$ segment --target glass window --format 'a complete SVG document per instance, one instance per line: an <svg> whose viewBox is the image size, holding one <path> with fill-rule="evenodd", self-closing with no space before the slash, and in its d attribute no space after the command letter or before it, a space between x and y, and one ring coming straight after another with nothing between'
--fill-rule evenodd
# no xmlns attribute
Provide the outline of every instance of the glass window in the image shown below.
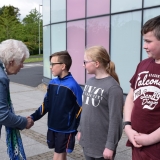
<svg viewBox="0 0 160 160"><path fill-rule="evenodd" d="M160 14L159 10L160 12L160 7L158 8L156 8L144 10L143 21L145 22L143 24L148 20L159 15ZM143 48L142 53L142 59L146 59L148 56L145 50Z"/></svg>
<svg viewBox="0 0 160 160"><path fill-rule="evenodd" d="M136 9L141 8L142 8L142 0L122 0L124 1L120 0L111 0L111 13L119 12L123 11Z"/></svg>
<svg viewBox="0 0 160 160"><path fill-rule="evenodd" d="M66 21L66 0L51 0L51 23L59 22L62 21Z"/></svg>
<svg viewBox="0 0 160 160"><path fill-rule="evenodd" d="M87 0L87 17L101 15L106 14L110 12L110 0Z"/></svg>
<svg viewBox="0 0 160 160"><path fill-rule="evenodd" d="M113 15L111 18L111 60L115 63L116 69L116 71L119 77L121 86L123 89L124 93L128 93L129 91L130 85L129 81L135 72L137 64L140 62L140 50L141 32L140 34L141 26L141 11L137 11L139 12L133 12L122 14L117 15Z"/></svg>
<svg viewBox="0 0 160 160"><path fill-rule="evenodd" d="M50 23L50 0L46 0L44 1L43 2L43 7L42 5L43 15L43 25L51 24Z"/></svg>
<svg viewBox="0 0 160 160"><path fill-rule="evenodd" d="M73 0L67 0L67 20L82 18L86 17L85 16L85 0L75 0L77 1Z"/></svg>
<svg viewBox="0 0 160 160"><path fill-rule="evenodd" d="M160 0L144 0L144 7L149 7L153 6L160 5Z"/></svg>
<svg viewBox="0 0 160 160"><path fill-rule="evenodd" d="M87 20L87 47L90 47L94 45L100 45L104 46L108 51L109 49L109 16L105 16L105 17L96 18L92 18Z"/></svg>
<svg viewBox="0 0 160 160"><path fill-rule="evenodd" d="M70 70L73 76L79 84L84 85L85 83L85 70L83 66L84 55L85 45L85 21L83 20L79 21L76 21L67 23L67 49L70 54L72 58L72 65Z"/></svg>
<svg viewBox="0 0 160 160"><path fill-rule="evenodd" d="M110 25L109 20L109 16L105 16L105 17L96 18L92 18L87 20L87 48L95 45L99 45L104 46L107 50L108 52L109 50L109 23ZM87 74L87 79L91 77L92 76Z"/></svg>
<svg viewBox="0 0 160 160"><path fill-rule="evenodd" d="M59 23L61 24L56 24L51 26L51 53L57 52L60 51L66 50L66 23Z"/></svg>
<svg viewBox="0 0 160 160"><path fill-rule="evenodd" d="M50 79L51 78L50 65L49 57L50 55L50 26L47 26L43 27L43 65L44 63L43 67L44 65L43 70L43 76Z"/></svg>

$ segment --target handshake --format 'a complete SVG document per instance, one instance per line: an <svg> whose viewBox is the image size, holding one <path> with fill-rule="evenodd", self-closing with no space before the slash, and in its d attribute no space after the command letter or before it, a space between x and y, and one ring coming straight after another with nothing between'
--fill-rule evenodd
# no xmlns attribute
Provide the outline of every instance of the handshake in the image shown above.
<svg viewBox="0 0 160 160"><path fill-rule="evenodd" d="M27 122L26 129L30 129L34 124L34 123L33 119L29 116L27 117L25 118L27 118Z"/></svg>

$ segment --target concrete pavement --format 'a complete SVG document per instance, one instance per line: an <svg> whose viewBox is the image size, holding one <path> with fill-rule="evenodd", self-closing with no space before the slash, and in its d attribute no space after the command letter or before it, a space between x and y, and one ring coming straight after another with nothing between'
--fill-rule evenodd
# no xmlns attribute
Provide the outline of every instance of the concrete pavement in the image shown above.
<svg viewBox="0 0 160 160"><path fill-rule="evenodd" d="M23 142L24 147L27 158L27 160L52 160L53 153L53 149L48 149L46 142L47 124L47 115L45 115L45 116L35 123L35 125L29 130L25 130L21 131L21 135ZM11 98L13 103L14 108L17 115L28 116L32 113L39 107L43 100L43 98L45 94L45 89L31 87L11 82L10 85ZM131 160L131 151L129 147L128 149L125 145L127 139L125 134L123 133L122 137L118 145L117 152L115 160ZM5 129L3 126L2 131L2 135L0 141L0 160L9 160L6 150L7 150L5 142ZM84 160L82 149L80 145L76 142L75 148L73 153L69 154L68 153L67 160Z"/></svg>

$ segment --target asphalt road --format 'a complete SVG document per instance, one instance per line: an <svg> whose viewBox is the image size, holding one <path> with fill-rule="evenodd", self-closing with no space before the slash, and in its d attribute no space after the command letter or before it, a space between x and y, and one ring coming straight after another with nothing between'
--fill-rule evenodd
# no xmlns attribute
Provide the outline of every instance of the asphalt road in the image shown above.
<svg viewBox="0 0 160 160"><path fill-rule="evenodd" d="M42 83L43 75L43 63L41 62L37 63L32 63L24 64L24 68L21 69L16 75L12 75L8 76L11 82L13 82L26 85L29 86L36 87L40 84Z"/></svg>

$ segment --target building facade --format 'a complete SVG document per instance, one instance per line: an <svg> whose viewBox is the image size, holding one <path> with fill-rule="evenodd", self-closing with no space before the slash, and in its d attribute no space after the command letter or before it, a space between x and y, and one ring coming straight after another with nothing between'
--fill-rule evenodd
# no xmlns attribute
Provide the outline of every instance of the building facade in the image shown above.
<svg viewBox="0 0 160 160"><path fill-rule="evenodd" d="M48 83L48 82L52 77L50 69L50 65L49 56L53 53L58 51L67 50L70 54L73 61L72 66L70 70L72 74L77 81L80 85L84 85L86 81L90 76L88 76L83 66L83 59L85 48L90 47L96 45L101 45L105 47L110 55L112 60L115 64L117 73L119 77L121 86L123 88L124 94L128 93L130 86L129 80L130 80L136 69L136 67L139 62L148 57L144 49L143 51L143 39L140 32L143 24L149 19L156 16L160 15L160 0L43 0L43 56L44 60L43 81L44 83Z"/></svg>

